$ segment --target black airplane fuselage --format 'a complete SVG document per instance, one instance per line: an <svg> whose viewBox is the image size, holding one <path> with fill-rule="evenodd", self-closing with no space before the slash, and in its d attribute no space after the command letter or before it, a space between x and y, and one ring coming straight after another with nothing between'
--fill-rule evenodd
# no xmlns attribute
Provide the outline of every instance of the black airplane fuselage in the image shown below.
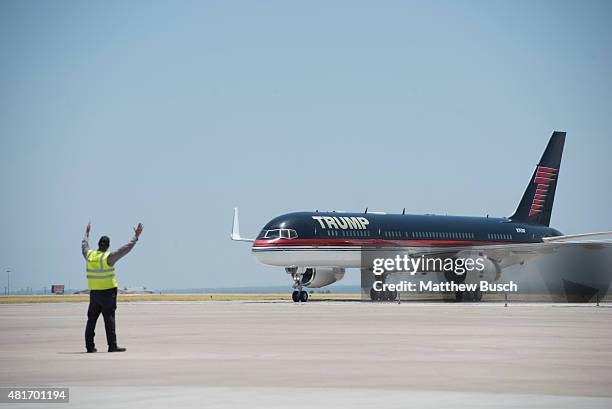
<svg viewBox="0 0 612 409"><path fill-rule="evenodd" d="M423 250L423 249L448 248L458 252L463 248L467 249L477 246L487 246L542 242L542 237L562 236L558 230L545 226L513 221L505 218L400 214L322 212L295 212L276 217L265 225L254 242L252 250L260 262L268 265L289 267L290 266L336 266L346 268L356 268L360 266L363 251L406 249Z"/></svg>
<svg viewBox="0 0 612 409"><path fill-rule="evenodd" d="M363 213L316 212L294 212L276 217L265 225L254 243L254 248L273 244L284 245L301 245L324 246L328 244L370 246L400 245L413 246L466 246L517 243L532 243L541 242L543 237L550 237L563 235L558 230L545 226L513 221L505 218L428 215ZM283 234L282 229L289 229L295 231L295 236Z"/></svg>

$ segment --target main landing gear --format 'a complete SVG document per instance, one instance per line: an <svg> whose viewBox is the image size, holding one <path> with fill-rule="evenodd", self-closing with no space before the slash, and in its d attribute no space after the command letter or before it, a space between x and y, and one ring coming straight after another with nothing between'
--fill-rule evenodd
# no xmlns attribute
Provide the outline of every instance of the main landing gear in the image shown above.
<svg viewBox="0 0 612 409"><path fill-rule="evenodd" d="M397 298L397 291L377 291L373 288L371 288L370 291L370 299L373 301L395 301Z"/></svg>
<svg viewBox="0 0 612 409"><path fill-rule="evenodd" d="M394 289L393 291L386 289L387 287L382 286L386 290L376 291L373 285L370 291L370 299L373 301L393 301L397 300L398 293ZM384 274L378 278L381 282L381 285L385 285L387 276L388 275Z"/></svg>
<svg viewBox="0 0 612 409"><path fill-rule="evenodd" d="M455 300L458 302L480 302L482 299L482 293L479 288L474 291L456 291L455 294Z"/></svg>

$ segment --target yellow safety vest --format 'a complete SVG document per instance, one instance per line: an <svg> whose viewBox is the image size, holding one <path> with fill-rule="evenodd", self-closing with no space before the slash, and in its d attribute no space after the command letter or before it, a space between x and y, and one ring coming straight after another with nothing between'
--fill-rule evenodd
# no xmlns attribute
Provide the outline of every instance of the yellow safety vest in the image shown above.
<svg viewBox="0 0 612 409"><path fill-rule="evenodd" d="M86 265L88 285L88 289L93 290L103 290L117 287L117 283L115 275L115 268L108 265L107 260L110 253L109 251L103 252L96 250L88 250L87 255L87 261Z"/></svg>

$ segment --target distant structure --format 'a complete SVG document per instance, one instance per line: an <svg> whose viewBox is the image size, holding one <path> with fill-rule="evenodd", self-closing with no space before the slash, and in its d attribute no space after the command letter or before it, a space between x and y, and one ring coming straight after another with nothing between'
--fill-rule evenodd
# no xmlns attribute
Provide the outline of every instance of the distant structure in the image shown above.
<svg viewBox="0 0 612 409"><path fill-rule="evenodd" d="M124 287L122 288L118 288L118 293L121 294L153 294L154 292L153 290L149 290L145 287L139 288L130 288Z"/></svg>
<svg viewBox="0 0 612 409"><path fill-rule="evenodd" d="M59 295L63 295L64 293L65 288L64 285L59 285L55 284L57 285L51 285L51 293L54 294Z"/></svg>

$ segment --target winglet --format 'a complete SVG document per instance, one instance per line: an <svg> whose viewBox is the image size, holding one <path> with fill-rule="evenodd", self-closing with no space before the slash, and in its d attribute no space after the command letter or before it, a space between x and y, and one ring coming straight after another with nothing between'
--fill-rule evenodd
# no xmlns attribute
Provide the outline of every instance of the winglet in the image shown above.
<svg viewBox="0 0 612 409"><path fill-rule="evenodd" d="M236 206L234 209L233 225L232 228L231 239L234 241L240 241L253 242L256 240L252 239L242 238L240 235L239 222L239 218L238 209Z"/></svg>

